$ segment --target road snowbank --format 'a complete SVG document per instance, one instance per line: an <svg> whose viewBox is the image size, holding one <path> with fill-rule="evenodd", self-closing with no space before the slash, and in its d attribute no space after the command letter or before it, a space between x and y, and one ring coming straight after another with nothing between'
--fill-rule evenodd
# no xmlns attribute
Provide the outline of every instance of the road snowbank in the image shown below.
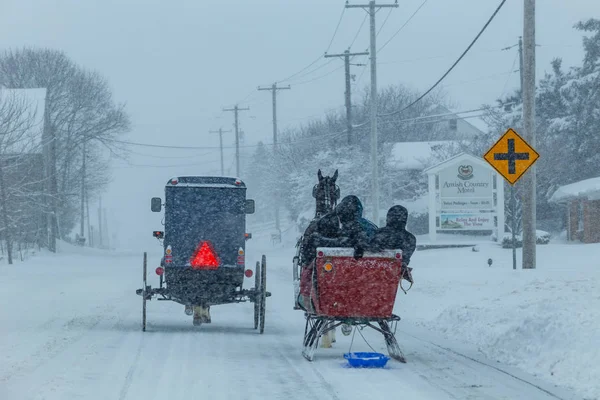
<svg viewBox="0 0 600 400"><path fill-rule="evenodd" d="M497 244L478 245L480 251L474 252L471 248L418 251L413 257L411 264L416 283L407 296L400 292L397 308L405 321L409 321L452 339L475 345L485 356L516 367L550 382L576 390L588 399L600 399L600 294L600 245L554 243L537 247L537 267L534 271L520 269L521 249L517 249L517 270L512 270L512 250L501 249ZM487 263L488 257L493 259L491 268Z"/></svg>

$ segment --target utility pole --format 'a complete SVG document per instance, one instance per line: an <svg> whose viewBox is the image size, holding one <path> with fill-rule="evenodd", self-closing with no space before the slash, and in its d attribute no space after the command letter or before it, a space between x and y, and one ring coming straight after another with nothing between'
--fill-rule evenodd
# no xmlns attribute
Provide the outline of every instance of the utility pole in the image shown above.
<svg viewBox="0 0 600 400"><path fill-rule="evenodd" d="M230 131L223 131L220 127L218 131L208 131L211 133L219 133L220 143L220 151L221 171L221 175L224 176L224 168L223 149L223 143L222 134L232 132Z"/></svg>
<svg viewBox="0 0 600 400"><path fill-rule="evenodd" d="M80 237L83 239L85 236L84 230L85 220L85 187L86 165L86 147L84 141L83 145L82 156L82 162L81 185L81 199L80 222Z"/></svg>
<svg viewBox="0 0 600 400"><path fill-rule="evenodd" d="M94 243L93 242L92 231L89 208L89 194L87 188L85 191L86 217L88 225L88 245L89 247L93 247Z"/></svg>
<svg viewBox="0 0 600 400"><path fill-rule="evenodd" d="M288 90L292 88L288 85L287 87L277 87L276 82L271 87L263 88L258 87L258 90L267 90L272 91L272 96L273 118L273 135L274 151L277 152L277 129L276 106L276 94L277 90Z"/></svg>
<svg viewBox="0 0 600 400"><path fill-rule="evenodd" d="M323 57L327 58L332 57L344 57L345 67L345 82L346 86L345 97L346 115L348 144L352 144L352 121L351 98L351 93L350 70L350 56L369 55L369 52L351 53L347 50L342 54L333 54L329 55L327 54ZM366 64L352 64L358 66L363 66Z"/></svg>
<svg viewBox="0 0 600 400"><path fill-rule="evenodd" d="M105 248L108 250L110 250L110 242L109 238L108 221L106 208L104 208L103 211L103 219L104 217L103 225L105 236L104 234L105 242Z"/></svg>
<svg viewBox="0 0 600 400"><path fill-rule="evenodd" d="M346 4L345 8L361 8L366 9L367 6L370 19L370 42L371 76L371 107L370 114L371 136L372 191L373 219L375 224L379 224L379 187L378 156L377 112L378 100L376 76L376 35L375 18L376 8L398 8L397 0L394 4L377 5L375 1L371 0L368 5L354 5Z"/></svg>
<svg viewBox="0 0 600 400"><path fill-rule="evenodd" d="M518 41L519 50L520 68L519 66L520 78L521 97L521 101L523 101L523 87L524 89L523 82L523 41L521 36L519 36L519 43Z"/></svg>
<svg viewBox="0 0 600 400"><path fill-rule="evenodd" d="M236 140L235 138L236 146L236 176L240 178L239 163L239 129L238 116L238 112L241 111L249 110L249 108L239 108L237 104L233 109L223 109L223 111L234 111L235 119L235 128Z"/></svg>
<svg viewBox="0 0 600 400"><path fill-rule="evenodd" d="M103 231L102 216L102 199L101 196L99 200L98 217L98 230L99 248L103 248L103 239L102 235Z"/></svg>
<svg viewBox="0 0 600 400"><path fill-rule="evenodd" d="M258 90L268 90L272 92L272 103L273 125L273 150L275 155L279 154L278 153L277 130L277 113L276 94L277 90L287 90L291 89L290 84L286 87L277 87L277 83L273 83L271 87L264 88L258 87ZM276 193L275 216L276 229L279 234L280 232L280 225L279 210L280 206L279 201L280 198L279 193Z"/></svg>
<svg viewBox="0 0 600 400"><path fill-rule="evenodd" d="M523 118L524 138L534 149L536 146L535 121L535 9L535 0L524 0L523 57L523 88L522 92L523 100ZM523 192L523 254L522 269L536 269L536 168L534 164L524 175Z"/></svg>

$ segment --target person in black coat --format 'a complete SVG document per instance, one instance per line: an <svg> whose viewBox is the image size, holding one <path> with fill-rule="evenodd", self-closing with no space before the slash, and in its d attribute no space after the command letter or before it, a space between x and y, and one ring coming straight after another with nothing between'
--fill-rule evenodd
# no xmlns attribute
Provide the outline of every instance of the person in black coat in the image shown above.
<svg viewBox="0 0 600 400"><path fill-rule="evenodd" d="M408 217L408 210L404 207L400 205L392 206L388 211L386 221L386 226L378 229L375 234L371 242L371 248L375 251L380 251L386 249L402 249L402 260L403 278L412 283L411 268L408 267L412 255L416 248L416 237L411 233L406 230L406 226Z"/></svg>
<svg viewBox="0 0 600 400"><path fill-rule="evenodd" d="M365 250L370 248L370 244L377 227L362 217L362 204L357 196L350 195L343 198L333 211L325 215L315 224L314 228L305 233L305 240L303 244L303 252L302 256L304 265L308 264L314 260L317 247L350 247L355 249L355 258L360 258Z"/></svg>

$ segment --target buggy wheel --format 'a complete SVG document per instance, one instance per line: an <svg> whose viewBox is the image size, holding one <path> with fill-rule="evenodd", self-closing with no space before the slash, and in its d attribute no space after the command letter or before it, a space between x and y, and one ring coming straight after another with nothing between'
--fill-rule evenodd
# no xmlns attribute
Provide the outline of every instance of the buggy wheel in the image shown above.
<svg viewBox="0 0 600 400"><path fill-rule="evenodd" d="M264 254L262 257L262 264L260 272L261 278L260 306L260 319L259 323L260 329L259 328L260 335L264 333L265 318L266 302L266 295L267 291L266 282L266 257Z"/></svg>
<svg viewBox="0 0 600 400"><path fill-rule="evenodd" d="M143 301L142 314L142 330L146 332L146 301L147 293L146 295L147 283L147 254L148 253L144 252L143 263L143 282L142 297Z"/></svg>
<svg viewBox="0 0 600 400"><path fill-rule="evenodd" d="M256 264L255 275L255 285L254 308L254 329L258 328L260 312L260 302L261 296L259 296L260 290L260 264L257 260Z"/></svg>

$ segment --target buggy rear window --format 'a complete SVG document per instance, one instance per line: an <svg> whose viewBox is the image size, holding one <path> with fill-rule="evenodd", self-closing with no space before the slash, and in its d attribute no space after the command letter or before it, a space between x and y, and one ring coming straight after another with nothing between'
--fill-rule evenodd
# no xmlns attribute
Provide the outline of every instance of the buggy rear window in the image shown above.
<svg viewBox="0 0 600 400"><path fill-rule="evenodd" d="M220 188L194 187L168 187L166 197L167 205L167 212L172 211L178 211L199 213L205 215L212 215L225 213L230 214L245 214L245 191L240 189Z"/></svg>

